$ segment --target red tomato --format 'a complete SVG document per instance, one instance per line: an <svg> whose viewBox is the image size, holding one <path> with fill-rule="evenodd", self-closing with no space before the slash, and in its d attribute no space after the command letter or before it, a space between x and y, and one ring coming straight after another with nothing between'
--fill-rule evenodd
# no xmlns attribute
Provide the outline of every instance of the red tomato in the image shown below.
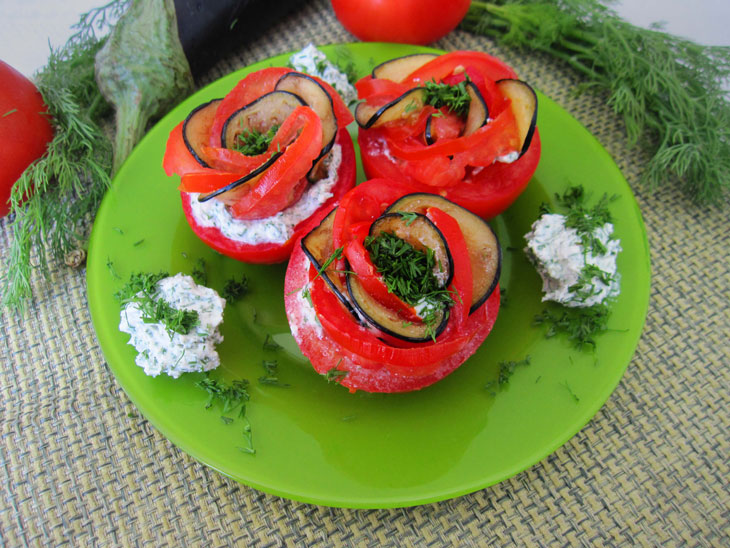
<svg viewBox="0 0 730 548"><path fill-rule="evenodd" d="M41 157L45 153L48 143L53 139L53 129L42 97L33 83L6 63L0 60L0 217L5 216L9 211L10 206L9 202L12 186L31 163Z"/></svg>
<svg viewBox="0 0 730 548"><path fill-rule="evenodd" d="M449 33L459 24L466 14L470 5L470 0L332 0L332 5L338 19L347 30L361 40L418 44L426 44L437 40Z"/></svg>
<svg viewBox="0 0 730 548"><path fill-rule="evenodd" d="M198 224L192 214L190 202L191 196L186 192L181 192L182 207L187 220L194 233L209 246L223 254L237 260L250 263L271 264L282 262L288 259L295 242L320 222L325 215L342 197L346 192L354 186L356 175L356 163L353 143L346 129L340 129L336 141L342 148L342 160L338 172L336 185L333 189L333 196L326 201L315 213L296 227L293 236L286 242L282 244L274 243L263 243L254 245L237 242L224 236L219 229L212 227L205 227Z"/></svg>
<svg viewBox="0 0 730 548"><path fill-rule="evenodd" d="M317 372L324 374L335 368L348 373L338 381L352 391L359 389L372 392L401 392L422 388L439 380L461 365L485 339L496 320L499 304L499 289L492 292L484 305L469 313L473 284L470 257L460 226L455 219L440 209L431 208L425 213L438 228L446 241L453 261L454 275L449 289L458 295L450 309L447 328L433 340L414 342L397 339L391 335L363 325L345 307L307 258L300 246L295 246L287 271L285 283L285 306L292 331L304 355L309 358ZM333 248L338 247L336 242L343 242L350 269L357 273L363 288L373 297L405 318L415 310L382 288L379 276L362 244L366 229L394 201L411 190L408 186L387 180L372 180L359 185L342 198L336 211L332 230ZM311 303L318 322L307 319L307 302ZM306 285L309 290L309 302L301 295Z"/></svg>

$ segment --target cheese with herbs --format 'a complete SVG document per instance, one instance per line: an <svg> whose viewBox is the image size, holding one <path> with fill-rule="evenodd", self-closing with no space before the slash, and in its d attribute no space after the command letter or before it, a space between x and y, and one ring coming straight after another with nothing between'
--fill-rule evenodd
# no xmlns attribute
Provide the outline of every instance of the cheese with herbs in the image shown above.
<svg viewBox="0 0 730 548"><path fill-rule="evenodd" d="M136 364L144 369L146 375L155 376L164 373L176 379L183 373L208 371L217 367L221 363L215 346L224 340L219 330L226 301L218 295L215 290L196 284L190 276L179 274L159 280L157 284L157 297L162 299L177 310L192 310L198 313L198 323L186 334L171 332L163 323L151 323L144 319L138 303L131 301L122 308L119 330L130 335L129 343L137 350Z"/></svg>
<svg viewBox="0 0 730 548"><path fill-rule="evenodd" d="M325 55L312 44L310 42L306 47L292 55L289 60L291 65L294 70L316 76L328 83L336 90L343 99L345 103L349 105L357 100L357 92L354 87L349 82L346 74L339 70L337 66L330 62Z"/></svg>
<svg viewBox="0 0 730 548"><path fill-rule="evenodd" d="M198 193L191 193L191 203L192 215L199 226L217 228L228 239L251 245L266 243L284 244L293 236L295 227L310 216L333 195L332 190L338 179L338 172L342 159L341 145L335 144L327 161L327 177L319 180L308 187L300 199L293 205L267 218L252 220L241 220L233 217L224 203L218 200L212 199L205 202L198 202Z"/></svg>
<svg viewBox="0 0 730 548"><path fill-rule="evenodd" d="M569 307L587 307L602 303L618 295L620 290L620 276L616 268L616 258L621 249L620 242L612 237L613 226L610 222L596 228L591 234L599 244L591 249L586 249L577 229L565 225L566 216L558 214L544 214L534 223L531 230L525 237L527 241L526 253L537 269L543 282L544 301L555 301ZM597 247L603 252L597 251Z"/></svg>

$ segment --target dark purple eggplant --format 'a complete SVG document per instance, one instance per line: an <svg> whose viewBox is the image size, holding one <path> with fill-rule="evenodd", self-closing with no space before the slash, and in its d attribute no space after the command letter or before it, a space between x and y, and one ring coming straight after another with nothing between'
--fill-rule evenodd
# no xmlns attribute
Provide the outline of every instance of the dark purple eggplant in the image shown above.
<svg viewBox="0 0 730 548"><path fill-rule="evenodd" d="M529 148L535 130L537 118L537 97L535 91L528 84L523 81L515 79L504 79L496 82L497 86L504 95L511 100L511 108L515 117L520 138L522 145L520 149L520 156L524 154Z"/></svg>
<svg viewBox="0 0 730 548"><path fill-rule="evenodd" d="M372 73L373 78L387 79L396 82L400 82L416 70L430 61L438 57L438 54L426 53L416 53L392 59L380 64L373 68Z"/></svg>
<svg viewBox="0 0 730 548"><path fill-rule="evenodd" d="M373 107L364 102L358 104L355 111L355 120L361 128L366 129L380 125L390 121L401 119L406 117L412 112L421 110L424 106L425 92L425 88L417 87L406 92L399 97L388 103L380 107Z"/></svg>
<svg viewBox="0 0 730 548"><path fill-rule="evenodd" d="M208 135L212 122L221 99L216 99L200 105L196 108L188 115L183 124L182 130L183 140L190 153L201 166L207 168L211 167L204 161L200 146L208 144Z"/></svg>

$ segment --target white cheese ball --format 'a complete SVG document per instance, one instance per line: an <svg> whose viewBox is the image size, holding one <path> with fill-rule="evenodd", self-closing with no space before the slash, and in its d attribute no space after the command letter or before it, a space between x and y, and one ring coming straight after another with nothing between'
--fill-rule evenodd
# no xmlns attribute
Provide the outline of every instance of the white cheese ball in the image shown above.
<svg viewBox="0 0 730 548"><path fill-rule="evenodd" d="M544 214L532 225L532 229L525 237L527 241L526 254L535 266L543 281L544 301L555 301L569 307L587 307L602 303L618 295L620 290L620 275L616 269L616 259L621 247L618 239L612 239L613 225L609 223L595 229L593 234L606 249L606 253L595 255L584 247L576 229L565 226L565 216L557 214ZM580 279L582 271L587 264L594 265L604 272L609 284L595 275L583 289L582 295L571 289Z"/></svg>
<svg viewBox="0 0 730 548"><path fill-rule="evenodd" d="M164 373L176 379L183 373L209 371L221 364L215 346L224 340L219 330L226 301L218 295L215 290L196 284L190 276L178 274L161 280L157 284L158 293L155 298L161 298L175 309L192 310L198 313L199 322L187 335L169 331L163 323L147 323L143 320L139 305L134 302L127 303L121 311L119 330L130 335L129 344L137 350L136 364L144 369L146 375L155 376Z"/></svg>

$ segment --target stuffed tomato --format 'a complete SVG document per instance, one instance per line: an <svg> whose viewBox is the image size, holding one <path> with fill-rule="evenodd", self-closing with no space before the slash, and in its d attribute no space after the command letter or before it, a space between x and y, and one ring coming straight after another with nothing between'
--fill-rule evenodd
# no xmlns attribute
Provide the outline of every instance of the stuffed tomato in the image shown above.
<svg viewBox="0 0 730 548"><path fill-rule="evenodd" d="M334 379L352 391L401 392L423 388L441 379L459 367L482 344L496 321L500 299L498 282L501 266L501 250L495 234L484 220L458 205L438 195L420 192L412 185L385 179L374 179L361 184L345 195L340 202L320 223L303 237L292 253L285 278L285 307L291 330L300 348L318 373Z"/></svg>
<svg viewBox="0 0 730 548"><path fill-rule="evenodd" d="M207 244L218 251L240 261L255 263L275 263L287 260L296 241L322 218L355 183L356 167L352 140L346 128L353 118L344 102L331 86L318 78L285 68L273 67L255 72L245 77L222 99L215 99L197 107L170 133L163 162L166 175L179 175L183 211L192 230Z"/></svg>
<svg viewBox="0 0 730 548"><path fill-rule="evenodd" d="M440 55L427 53L401 57L376 66L370 74L356 83L360 102L354 116L360 127L358 138L364 170L369 178L379 177L407 181L427 192L437 193L485 218L492 218L506 209L525 188L536 169L541 153L539 134L536 127L538 97L528 84L518 79L516 73L500 60L481 52L457 51Z"/></svg>

